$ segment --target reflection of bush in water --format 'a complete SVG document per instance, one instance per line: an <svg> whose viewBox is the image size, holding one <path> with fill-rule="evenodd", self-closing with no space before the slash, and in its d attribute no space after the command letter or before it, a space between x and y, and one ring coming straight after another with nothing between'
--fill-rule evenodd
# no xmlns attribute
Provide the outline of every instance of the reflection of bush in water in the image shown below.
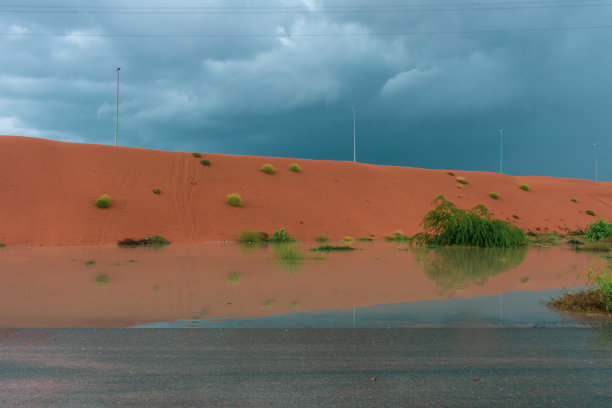
<svg viewBox="0 0 612 408"><path fill-rule="evenodd" d="M504 271L519 265L524 259L526 248L482 248L460 247L422 248L411 248L415 262L421 266L428 277L436 282L441 295L461 284L471 282L481 285L486 283L489 277L495 276Z"/></svg>
<svg viewBox="0 0 612 408"><path fill-rule="evenodd" d="M96 285L102 288L107 288L110 280L110 278L109 276L104 274L100 274L95 277L95 281Z"/></svg>
<svg viewBox="0 0 612 408"><path fill-rule="evenodd" d="M242 276L242 272L236 271L238 272L233 272L226 275L226 280L228 284L232 285L236 285L240 284Z"/></svg>
<svg viewBox="0 0 612 408"><path fill-rule="evenodd" d="M287 272L296 273L296 269L301 263L303 259L303 255L301 250L296 246L292 244L283 243L279 244L273 244L273 256L275 263L278 268L282 270L286 270Z"/></svg>

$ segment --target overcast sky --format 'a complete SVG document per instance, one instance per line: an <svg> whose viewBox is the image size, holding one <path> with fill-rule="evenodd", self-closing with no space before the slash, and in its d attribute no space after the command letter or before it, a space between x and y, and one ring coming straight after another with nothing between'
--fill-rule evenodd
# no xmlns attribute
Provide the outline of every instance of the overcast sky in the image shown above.
<svg viewBox="0 0 612 408"><path fill-rule="evenodd" d="M78 142L114 144L117 89L117 67L121 67L119 105L119 145L156 149L338 160L353 160L353 105L357 105L357 160L361 162L430 168L500 171L500 128L504 128L503 143L503 171L513 175L542 175L594 179L597 154L599 180L612 181L612 39L612 0L392 0L235 0L213 1L160 0L47 0L0 1L0 133Z"/></svg>

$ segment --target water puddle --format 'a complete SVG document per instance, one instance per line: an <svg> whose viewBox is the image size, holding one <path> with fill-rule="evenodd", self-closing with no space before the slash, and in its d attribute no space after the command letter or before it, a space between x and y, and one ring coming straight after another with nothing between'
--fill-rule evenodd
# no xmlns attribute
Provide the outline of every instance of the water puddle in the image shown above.
<svg viewBox="0 0 612 408"><path fill-rule="evenodd" d="M389 242L358 242L350 244L359 250L348 252L312 252L317 243L305 242L297 244L298 251L287 251L276 246L254 247L232 244L171 245L160 249L101 247L8 247L0 250L0 327L535 327L572 327L591 324L550 311L541 303L558 294L559 288L585 285L587 268L603 268L611 262L597 254L579 253L559 247L532 249L495 249L453 248L435 249L402 247Z"/></svg>

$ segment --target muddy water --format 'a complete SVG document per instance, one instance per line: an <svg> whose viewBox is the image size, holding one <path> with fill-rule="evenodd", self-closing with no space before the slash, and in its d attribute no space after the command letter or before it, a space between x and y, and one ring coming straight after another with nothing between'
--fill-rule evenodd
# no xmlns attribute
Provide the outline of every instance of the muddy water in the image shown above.
<svg viewBox="0 0 612 408"><path fill-rule="evenodd" d="M113 246L85 247L8 247L0 249L0 327L130 327L146 325L150 327L186 326L209 327L273 326L302 327L399 326L410 316L410 324L420 326L450 324L453 314L465 313L470 317L458 323L503 325L504 316L540 314L539 320L563 319L539 304L539 300L546 300L559 288L585 285L587 268L601 269L610 261L596 254L578 253L563 248L490 250L458 248L436 249L411 249L384 242L353 243L356 251L344 253L323 253L309 251L317 244L305 242L297 244L304 258L300 261L279 260L277 246L247 247L236 244L171 245L160 249L135 248L125 249ZM437 308L443 310L444 319L432 312Z"/></svg>

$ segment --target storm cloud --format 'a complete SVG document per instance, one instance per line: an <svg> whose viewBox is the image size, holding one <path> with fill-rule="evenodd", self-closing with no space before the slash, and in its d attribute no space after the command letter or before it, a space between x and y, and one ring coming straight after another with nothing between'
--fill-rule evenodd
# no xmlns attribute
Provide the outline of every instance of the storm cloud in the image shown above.
<svg viewBox="0 0 612 408"><path fill-rule="evenodd" d="M269 0L252 2L198 1L113 1L71 2L0 7L0 51L4 57L0 70L0 133L91 143L114 144L117 80L116 67L120 67L119 139L120 145L173 150L340 160L353 160L353 105L357 106L357 159L361 162L432 168L499 171L500 128L504 128L504 173L516 175L542 175L594 179L596 153L598 157L598 179L612 181L611 146L612 1L492 1L475 4L464 0L372 2L366 1Z"/></svg>

